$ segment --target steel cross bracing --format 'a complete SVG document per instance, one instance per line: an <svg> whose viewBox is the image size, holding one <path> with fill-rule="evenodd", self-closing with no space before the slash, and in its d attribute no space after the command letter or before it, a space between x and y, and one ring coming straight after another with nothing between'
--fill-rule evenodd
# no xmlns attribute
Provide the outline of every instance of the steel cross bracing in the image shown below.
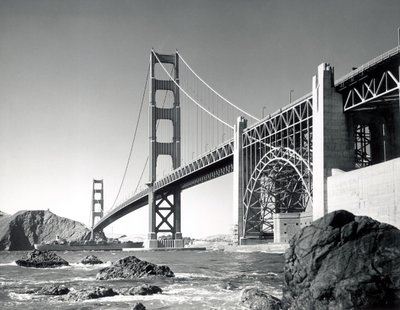
<svg viewBox="0 0 400 310"><path fill-rule="evenodd" d="M312 99L309 95L289 106L245 131L243 138L245 181L243 224L243 238L261 238L272 235L273 229L273 214L279 212L303 212L312 201L312 188L311 184L312 174Z"/></svg>
<svg viewBox="0 0 400 310"><path fill-rule="evenodd" d="M397 102L399 98L400 84L399 67L400 51L399 47L397 47L377 57L353 71L339 80L335 82L336 90L343 94L344 108L344 112L360 109L372 108L379 104L385 104ZM380 68L377 69L378 64Z"/></svg>

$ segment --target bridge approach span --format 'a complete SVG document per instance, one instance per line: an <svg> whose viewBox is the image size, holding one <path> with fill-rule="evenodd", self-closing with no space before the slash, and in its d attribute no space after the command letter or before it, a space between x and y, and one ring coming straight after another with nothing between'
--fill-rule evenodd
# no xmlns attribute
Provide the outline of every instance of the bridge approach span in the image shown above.
<svg viewBox="0 0 400 310"><path fill-rule="evenodd" d="M156 182L152 185L154 194L156 199L161 199L163 195L169 195L170 189L178 187L182 189L186 189L216 178L232 172L233 166L233 140L231 139L214 149L195 159L191 162L180 167ZM106 214L97 223L93 228L95 232L103 229L120 218L148 204L148 195L151 189L151 183L148 188L143 190L119 205Z"/></svg>

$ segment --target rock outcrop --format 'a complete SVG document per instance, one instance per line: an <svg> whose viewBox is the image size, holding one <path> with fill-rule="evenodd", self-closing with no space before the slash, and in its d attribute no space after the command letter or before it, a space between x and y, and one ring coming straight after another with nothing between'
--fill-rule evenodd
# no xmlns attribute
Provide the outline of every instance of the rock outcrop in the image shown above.
<svg viewBox="0 0 400 310"><path fill-rule="evenodd" d="M106 280L120 278L130 279L139 278L150 276L157 276L174 277L174 273L170 269L168 266L159 266L139 259L134 256L129 256L119 260L115 262L109 267L104 268L100 270L98 274L96 275L96 279L101 280Z"/></svg>
<svg viewBox="0 0 400 310"><path fill-rule="evenodd" d="M48 295L55 296L68 294L70 292L69 288L63 285L47 285L35 292L35 294L40 295Z"/></svg>
<svg viewBox="0 0 400 310"><path fill-rule="evenodd" d="M68 262L53 252L47 251L34 250L27 254L25 258L16 261L17 265L25 267L46 268L51 268L64 266L68 266L69 264Z"/></svg>
<svg viewBox="0 0 400 310"><path fill-rule="evenodd" d="M20 211L13 215L0 217L0 250L30 250L34 249L34 244L45 242L50 242L55 240L57 236L68 241L89 239L90 235L90 230L83 225L82 223L58 216L49 211L39 210L35 211Z"/></svg>
<svg viewBox="0 0 400 310"><path fill-rule="evenodd" d="M285 254L284 287L282 303L284 309L296 310L301 309L374 309L379 308L400 309L400 230L390 225L381 223L368 217L354 215L345 211L337 211L328 214L297 233L290 242L290 247Z"/></svg>
<svg viewBox="0 0 400 310"><path fill-rule="evenodd" d="M241 301L242 305L249 309L256 310L281 310L281 301L277 298L257 288L253 287L248 287L250 288L245 288L242 292L241 297Z"/></svg>
<svg viewBox="0 0 400 310"><path fill-rule="evenodd" d="M103 264L103 262L98 258L94 255L89 255L87 256L83 259L82 259L81 263L84 264L88 264L92 265L99 264Z"/></svg>
<svg viewBox="0 0 400 310"><path fill-rule="evenodd" d="M112 289L113 288L108 288L101 286L98 287L90 288L75 291L71 291L67 297L68 301L80 301L84 300L101 298L106 297L111 297L119 294Z"/></svg>
<svg viewBox="0 0 400 310"><path fill-rule="evenodd" d="M146 307L141 303L137 303L133 305L132 310L146 310Z"/></svg>
<svg viewBox="0 0 400 310"><path fill-rule="evenodd" d="M162 289L160 287L153 285L143 284L143 285L129 289L128 294L131 295L151 295L155 294L162 293Z"/></svg>

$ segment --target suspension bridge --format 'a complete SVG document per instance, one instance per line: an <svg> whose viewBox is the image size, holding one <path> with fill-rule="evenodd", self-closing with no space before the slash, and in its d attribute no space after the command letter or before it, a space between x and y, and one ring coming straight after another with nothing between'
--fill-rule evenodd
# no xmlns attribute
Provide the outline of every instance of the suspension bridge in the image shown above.
<svg viewBox="0 0 400 310"><path fill-rule="evenodd" d="M186 189L233 172L234 220L233 240L237 244L249 244L267 242L286 242L300 228L330 211L329 181L335 171L349 172L392 160L400 157L399 68L399 45L357 68L335 81L333 68L325 62L319 66L311 84L311 92L262 119L257 118L231 102L213 88L196 73L180 53L166 55L151 51L148 71L130 155L135 151L134 144L140 118L143 110L145 95L149 87L148 123L149 127L149 154L134 194L124 201L116 203L126 175L125 171L118 194L110 211L104 214L102 189L93 189L92 222L94 232L100 231L118 219L145 206L149 206L149 226L147 247L154 248L163 246L157 239L159 232L172 234L173 247L182 247L181 214L181 192ZM147 171L148 179L142 179Z"/></svg>

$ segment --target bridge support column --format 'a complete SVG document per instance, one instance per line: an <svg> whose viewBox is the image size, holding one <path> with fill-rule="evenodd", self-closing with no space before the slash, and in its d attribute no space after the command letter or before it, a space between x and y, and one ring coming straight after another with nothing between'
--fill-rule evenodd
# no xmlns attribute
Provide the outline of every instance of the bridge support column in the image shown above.
<svg viewBox="0 0 400 310"><path fill-rule="evenodd" d="M145 242L145 247L148 248L157 248L158 246L157 236L156 231L156 212L155 214L156 204L155 198L154 195L153 186L150 182L150 184L148 184L150 190L148 195L149 211L149 231L147 240Z"/></svg>
<svg viewBox="0 0 400 310"><path fill-rule="evenodd" d="M103 180L97 180L93 179L92 203L92 214L91 212L92 219L91 240L94 240L94 233L93 228L95 223L96 217L100 218L100 220L103 216L104 210L104 195Z"/></svg>
<svg viewBox="0 0 400 310"><path fill-rule="evenodd" d="M324 63L318 66L318 74L313 77L312 84L313 114L313 197L313 221L323 216L327 213L327 178L332 175L332 169L337 168L343 170L351 170L354 164L354 151L352 134L353 130L343 111L343 103L341 94L337 93L334 87L334 73L333 68L328 64Z"/></svg>
<svg viewBox="0 0 400 310"><path fill-rule="evenodd" d="M233 162L233 243L237 245L241 245L241 239L243 236L243 229L244 207L243 203L244 187L244 167L243 136L243 132L247 125L247 120L242 117L238 117L237 123L234 127L234 139Z"/></svg>
<svg viewBox="0 0 400 310"><path fill-rule="evenodd" d="M177 169L181 164L181 134L180 97L179 88L175 85L179 83L179 57L178 53L171 55L159 54L152 51L150 57L150 91L149 114L149 177L151 188L149 195L149 234L146 246L150 248L155 248L160 246L177 247L183 247L183 241L181 231L181 189L177 188L169 189L163 192L158 192L154 185L157 179L157 160L159 156L164 155L170 156L172 160L172 169ZM172 64L174 71L174 81L157 79L155 75L155 67L157 63L162 66L165 64ZM172 123L173 129L171 133L172 139L163 140L157 137L157 131L158 125L161 120ZM172 107L165 107L163 102L157 102L156 91L171 92L173 96ZM172 235L173 241L163 242L157 240L157 233L167 233Z"/></svg>

